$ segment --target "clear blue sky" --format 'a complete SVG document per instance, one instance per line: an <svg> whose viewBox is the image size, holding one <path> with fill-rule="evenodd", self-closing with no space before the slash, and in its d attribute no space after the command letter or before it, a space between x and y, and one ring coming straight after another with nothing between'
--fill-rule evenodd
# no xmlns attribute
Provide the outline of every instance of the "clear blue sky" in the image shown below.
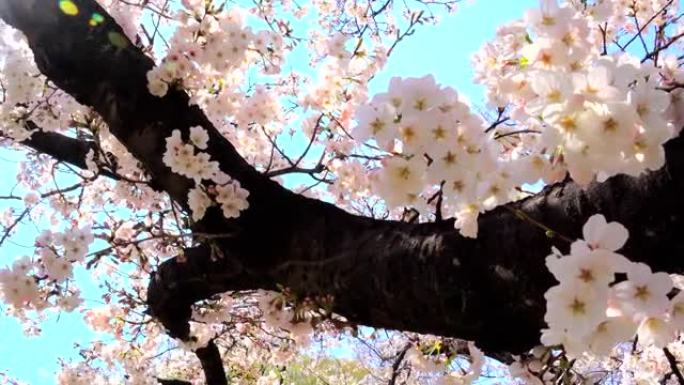
<svg viewBox="0 0 684 385"><path fill-rule="evenodd" d="M478 0L474 2L465 0L455 14L445 17L438 26L422 26L418 32L401 43L393 54L384 70L370 83L371 95L386 90L390 78L395 76L414 77L432 74L439 83L453 87L469 98L474 105L482 104L483 90L472 82L470 59L484 41L492 38L498 25L510 20L522 17L524 10L537 5L536 0ZM30 384L53 384L55 380L54 374L58 366L58 357L76 357L74 343L86 343L94 335L88 332L79 314L61 314L58 320L56 316L49 316L42 326L42 335L38 338L25 337L20 326L15 320L0 314L0 371L6 370L12 377ZM22 155L2 150L0 154L0 168L5 176L0 182L0 195L7 195L15 184L14 171L17 166L16 160ZM14 258L25 254L28 250L9 244L0 248L0 267L10 263ZM35 234L30 230L14 238L21 243L31 244ZM85 298L99 297L92 288L84 293ZM6 202L0 201L0 210L4 209Z"/></svg>

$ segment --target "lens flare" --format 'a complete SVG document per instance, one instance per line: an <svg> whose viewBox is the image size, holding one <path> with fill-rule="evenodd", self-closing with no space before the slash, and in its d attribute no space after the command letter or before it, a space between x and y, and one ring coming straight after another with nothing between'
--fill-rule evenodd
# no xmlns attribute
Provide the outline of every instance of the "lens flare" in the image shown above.
<svg viewBox="0 0 684 385"><path fill-rule="evenodd" d="M79 12L78 6L72 1L70 0L60 0L59 3L59 7L61 11L65 14L70 16L74 16L78 14Z"/></svg>
<svg viewBox="0 0 684 385"><path fill-rule="evenodd" d="M123 49L127 47L128 45L128 41L126 37L120 33L112 31L108 33L108 38L111 44L117 47L118 48Z"/></svg>
<svg viewBox="0 0 684 385"><path fill-rule="evenodd" d="M89 25L93 27L94 27L100 24L105 21L104 16L98 13L93 13L89 21Z"/></svg>

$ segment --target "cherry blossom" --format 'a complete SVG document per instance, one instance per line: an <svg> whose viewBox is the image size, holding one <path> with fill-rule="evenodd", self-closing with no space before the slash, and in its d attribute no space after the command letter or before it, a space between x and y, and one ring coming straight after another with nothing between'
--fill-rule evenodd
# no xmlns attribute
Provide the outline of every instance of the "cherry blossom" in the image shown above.
<svg viewBox="0 0 684 385"><path fill-rule="evenodd" d="M373 94L368 86L393 56L394 47L424 24L435 23L440 15L429 2L374 4L315 0L309 4L281 1L220 5L217 1L183 0L179 2L97 0L127 38L156 64L144 78L151 100L158 102L187 95L191 108L203 112L207 119L178 120L172 127L153 127L163 134L159 166L185 183L179 199L161 191L139 153L116 138L117 127L43 76L24 35L0 22L0 143L9 151L26 147L37 134L55 134L85 143L76 168L32 151L17 166L16 186L7 194L0 219L7 241L27 246L0 266L0 297L5 313L20 320L28 335L40 333L40 322L48 312L77 311L98 337L61 365L57 384L151 384L170 376L200 384L203 375L194 353L214 342L236 383L287 383L288 369L304 367L326 383L470 384L494 370L494 376L530 384L569 383L571 378L600 383L593 372L617 372L616 383L667 383L671 367L663 347L681 363L684 353L679 334L684 326L684 296L671 277L643 263L628 240L630 229L599 214L589 217L576 241L519 210L531 198L530 185L562 182L590 190L616 175L639 176L665 165L665 143L679 134L684 121L680 2L668 0L541 1L519 19L503 25L473 58L475 81L484 87L487 107L468 102L465 96L435 76L392 78L384 91ZM259 191L249 191L251 177L230 174L213 148L227 140L256 172L303 195L327 201L355 214L411 223L453 223L459 234L441 230L440 236L477 238L480 216L502 206L558 247L544 262L556 284L543 286L536 301L521 298L522 305L546 310L539 347L516 358L510 367L492 362L473 343L401 331L368 331L334 312L337 298L300 295L276 284L273 291L227 292L192 305L189 339L172 339L145 308L149 278L165 261L188 262L188 249L203 245L219 251L222 241L192 232L216 212L233 224L249 218ZM358 359L336 365L345 373L331 375L325 356L313 357L313 350L329 351L340 340L352 347ZM96 299L86 292L82 276L91 277L103 293ZM600 209L589 202L581 213L565 212L575 222ZM95 29L101 21L93 14L88 22ZM293 68L292 62L306 62L306 68ZM470 263L458 257L452 266Z"/></svg>

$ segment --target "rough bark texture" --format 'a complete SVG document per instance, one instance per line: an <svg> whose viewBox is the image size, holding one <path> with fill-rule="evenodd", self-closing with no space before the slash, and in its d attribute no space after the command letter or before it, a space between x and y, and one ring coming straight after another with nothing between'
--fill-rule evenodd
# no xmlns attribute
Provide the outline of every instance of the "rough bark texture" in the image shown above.
<svg viewBox="0 0 684 385"><path fill-rule="evenodd" d="M109 125L112 133L138 158L152 178L154 187L165 190L183 207L191 181L172 173L161 161L165 139L176 127L186 135L190 126L201 125L210 132L209 154L221 163L221 168L250 191L249 208L235 221L225 221L215 209L194 229L202 232L235 234L232 238L216 241L225 257L213 261L206 246L188 250L188 262L182 264L173 259L163 264L151 281L148 298L151 313L162 321L173 336L185 338L188 332L189 304L227 290L272 289L279 283L302 295L333 294L335 311L355 323L378 327L415 331L469 339L489 353L520 352L538 343L544 312L543 294L554 282L543 263L553 244L565 250L568 245L515 216L510 209L518 209L571 239L581 235L581 226L590 215L601 212L610 220L621 221L630 231L630 239L623 252L632 260L648 262L655 270L682 272L684 265L680 258L684 249L684 143L680 138L667 143L667 167L637 178L619 176L583 189L571 182L548 186L535 196L481 215L477 240L463 238L453 228L453 221L430 224L411 224L370 219L349 214L332 205L293 194L254 170L216 130L197 106L189 106L185 92L173 90L163 98L154 97L147 92L145 74L154 64L130 42L124 46L112 44L112 34L124 35L110 18L94 29L86 23L91 12L106 13L92 0L77 1L81 13L75 17L62 14L53 0L4 0L0 2L0 17L26 34L41 72L80 102L93 107ZM37 148L58 158L62 155L55 148Z"/></svg>

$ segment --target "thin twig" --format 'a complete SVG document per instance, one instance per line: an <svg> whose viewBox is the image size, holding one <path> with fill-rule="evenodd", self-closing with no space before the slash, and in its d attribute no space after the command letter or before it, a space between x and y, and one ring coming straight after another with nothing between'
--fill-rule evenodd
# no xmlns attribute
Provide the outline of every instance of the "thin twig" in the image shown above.
<svg viewBox="0 0 684 385"><path fill-rule="evenodd" d="M669 351L667 347L666 346L663 350L663 351L667 359L673 374L674 374L676 378L677 378L680 385L684 385L684 377L678 367L676 359L673 354Z"/></svg>

